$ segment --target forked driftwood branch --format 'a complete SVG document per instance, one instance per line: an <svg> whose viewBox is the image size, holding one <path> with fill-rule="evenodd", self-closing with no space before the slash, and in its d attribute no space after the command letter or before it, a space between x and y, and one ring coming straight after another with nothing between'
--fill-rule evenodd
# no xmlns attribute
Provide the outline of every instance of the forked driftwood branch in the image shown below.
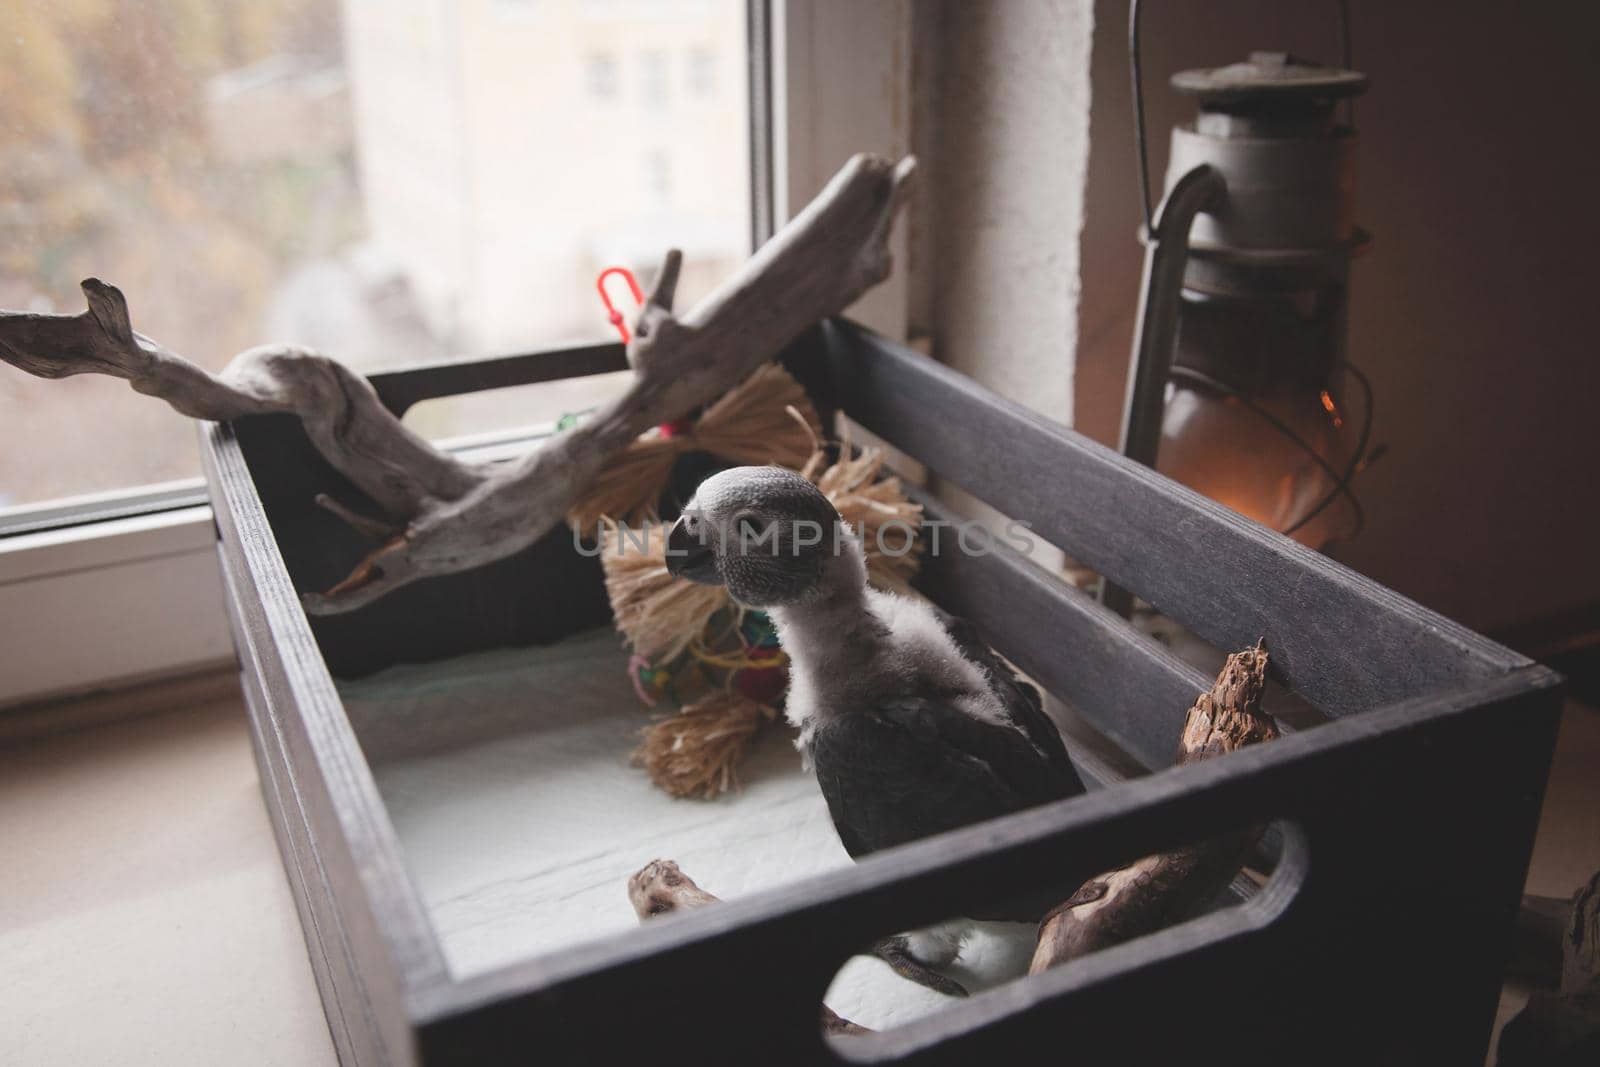
<svg viewBox="0 0 1600 1067"><path fill-rule="evenodd" d="M719 898L703 890L671 860L654 860L628 879L629 898L641 923L653 917L691 909L719 902ZM825 1033L840 1035L866 1034L874 1031L845 1019L823 1004L820 1008L821 1024Z"/></svg>
<svg viewBox="0 0 1600 1067"><path fill-rule="evenodd" d="M1148 856L1086 882L1076 893L1044 917L1030 975L1177 922L1217 896L1233 879L1262 830L1256 827L1230 832L1187 847ZM1278 737L1276 722L1260 708L1268 656L1261 645L1229 656L1211 691L1200 695L1188 713L1180 743L1179 765Z"/></svg>
<svg viewBox="0 0 1600 1067"><path fill-rule="evenodd" d="M649 427L682 417L741 381L810 325L847 307L891 272L887 237L910 188L915 162L860 154L850 160L813 201L721 286L682 317L672 312L681 254L669 250L653 291L641 309L627 353L635 377L626 392L587 421L548 440L518 461L500 465L472 464L437 450L388 412L365 379L327 356L292 345L250 348L215 376L133 330L124 294L96 278L81 283L89 308L79 316L0 312L0 360L47 379L94 372L127 379L135 390L161 399L186 416L219 421L266 413L295 413L321 454L367 496L380 515L364 515L361 505L321 498L320 503L378 544L334 589L303 595L307 609L321 614L353 610L419 578L464 570L513 554L557 525L601 469Z"/></svg>

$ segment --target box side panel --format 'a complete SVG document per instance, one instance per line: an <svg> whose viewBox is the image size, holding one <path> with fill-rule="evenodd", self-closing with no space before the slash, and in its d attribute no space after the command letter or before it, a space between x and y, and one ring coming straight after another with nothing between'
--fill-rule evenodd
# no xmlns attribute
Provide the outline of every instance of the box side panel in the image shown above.
<svg viewBox="0 0 1600 1067"><path fill-rule="evenodd" d="M411 406L424 400L626 370L629 366L623 345L613 342L515 355L463 360L447 360L375 372L367 376L386 408L403 415Z"/></svg>
<svg viewBox="0 0 1600 1067"><path fill-rule="evenodd" d="M228 426L209 427L204 457L217 522L229 608L267 792L293 888L308 922L306 933L330 1020L341 1051L363 1064L405 1064L415 1061L409 1002L417 989L446 981L443 960L423 910L406 875L392 829L276 551L243 460Z"/></svg>
<svg viewBox="0 0 1600 1067"><path fill-rule="evenodd" d="M358 677L398 663L431 661L496 647L549 643L608 621L610 617L599 559L580 555L572 532L561 526L520 553L472 571L427 579L404 587L359 610L339 615L311 617L309 623L328 669L337 677ZM241 421L235 429L275 541L296 591L326 590L342 579L373 546L314 502L324 492L361 512L378 516L381 512L317 453L294 418L275 416Z"/></svg>
<svg viewBox="0 0 1600 1067"><path fill-rule="evenodd" d="M916 587L946 610L973 622L985 641L1150 770L1172 764L1185 715L1197 695L1210 689L1211 681L1088 595L999 542L981 555L961 556L951 552L925 556ZM913 492L930 520L946 519L950 513L930 494Z"/></svg>
<svg viewBox="0 0 1600 1067"><path fill-rule="evenodd" d="M1242 648L1264 637L1271 652L1273 676L1331 715L1361 711L1503 673L1528 661L1313 552L1065 428L998 396L936 362L842 321L829 321L815 355L826 361L832 392L850 416L1000 512L1028 522L1035 533L1122 585L1220 648Z"/></svg>
<svg viewBox="0 0 1600 1067"><path fill-rule="evenodd" d="M861 1054L891 1062L926 1064L1105 1062L1481 1062L1510 929L1532 840L1559 707L1552 677L1536 668L1493 683L1482 695L1419 700L869 858L835 875L642 928L636 934L475 980L428 1007L420 1043L428 1064L515 1062L533 1048L549 1063L632 1062L670 1048L705 1063L837 1063L818 1035L816 1004L839 962L878 935L970 910L978 901L1051 878L1089 874L1229 828L1278 817L1293 825L1279 877L1252 901L955 1005L948 1012L856 1045Z"/></svg>
<svg viewBox="0 0 1600 1067"><path fill-rule="evenodd" d="M414 583L363 609L344 615L311 619L312 628L331 672L338 677L358 677L394 664L435 660L495 647L549 643L610 620L599 562L575 552L572 534L560 528L522 552L474 571ZM326 492L361 511L376 515L380 512L315 451L294 418L246 420L237 431L261 492L263 504L297 590L331 588L372 546L313 503L317 493ZM628 369L622 345L608 343L473 360L453 360L374 373L369 378L386 407L400 415L419 401Z"/></svg>
<svg viewBox="0 0 1600 1067"><path fill-rule="evenodd" d="M287 766L287 755L251 671L242 671L241 679L262 791L297 908L309 958L339 1063L346 1065L380 1063L376 1030L363 1013L353 1026L342 1005L366 999L356 989L361 979L349 967L349 958L332 891L315 856L307 814L297 794Z"/></svg>

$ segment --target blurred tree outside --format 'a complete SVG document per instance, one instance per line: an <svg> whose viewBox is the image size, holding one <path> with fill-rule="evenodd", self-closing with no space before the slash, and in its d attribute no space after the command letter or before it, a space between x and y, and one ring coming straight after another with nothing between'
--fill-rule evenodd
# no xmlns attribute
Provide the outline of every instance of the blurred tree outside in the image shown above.
<svg viewBox="0 0 1600 1067"><path fill-rule="evenodd" d="M0 41L0 137L7 163L0 176L0 306L71 314L83 309L78 281L92 275L114 281L129 296L135 328L212 370L221 367L235 352L264 340L259 327L277 280L299 262L333 252L361 236L362 226L344 94L331 104L345 113L339 143L309 142L308 150L250 157L219 149L214 127L231 119L219 93L230 73L276 62L288 76L342 79L338 0L218 3L204 0L13 0ZM0 504L38 500L68 492L139 484L196 471L193 427L160 405L129 393L124 384L84 377L48 383L7 372L0 380ZM245 142L259 131L241 130Z"/></svg>

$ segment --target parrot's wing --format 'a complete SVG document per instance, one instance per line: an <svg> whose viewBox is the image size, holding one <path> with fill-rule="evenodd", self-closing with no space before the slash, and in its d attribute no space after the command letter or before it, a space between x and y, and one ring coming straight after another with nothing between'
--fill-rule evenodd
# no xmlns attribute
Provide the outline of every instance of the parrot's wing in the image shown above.
<svg viewBox="0 0 1600 1067"><path fill-rule="evenodd" d="M827 718L812 737L811 752L819 784L843 844L854 857L1081 793L1083 789L1069 763L1048 759L1024 733L1012 727L975 718L953 703L939 699L912 697Z"/></svg>
<svg viewBox="0 0 1600 1067"><path fill-rule="evenodd" d="M935 608L938 618L962 654L980 667L1006 711L1045 757L1064 778L1076 784L1075 792L1082 793L1084 788L1069 758L1059 730L1043 709L1038 689L1018 677L1013 669L984 642L970 621Z"/></svg>

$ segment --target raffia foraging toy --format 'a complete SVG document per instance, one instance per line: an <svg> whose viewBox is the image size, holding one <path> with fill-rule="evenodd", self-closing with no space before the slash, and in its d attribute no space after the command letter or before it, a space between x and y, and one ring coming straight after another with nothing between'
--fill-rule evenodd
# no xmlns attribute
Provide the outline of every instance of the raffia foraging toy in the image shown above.
<svg viewBox="0 0 1600 1067"><path fill-rule="evenodd" d="M669 575L661 530L639 530L610 518L594 499L584 501L596 511L595 527L604 541L601 553L614 620L634 652L628 666L641 701L653 707L664 697L677 701L681 708L648 726L635 758L660 788L675 796L713 798L737 785L737 766L765 722L777 720L776 704L784 690L786 661L767 616L732 603L724 588L695 584ZM691 451L707 451L732 466L771 461L796 470L817 485L864 544L870 581L879 588L906 593L919 565L921 506L907 499L897 478L883 476L884 457L877 449L854 451L846 434L833 460L820 437L819 421L799 385L780 367L770 364L717 402L682 436L644 438L597 481L595 496L606 495L610 507L644 520L654 516L654 504L669 481L674 460ZM779 441L791 452L785 461L772 455ZM793 454L796 433L804 440L804 452Z"/></svg>

